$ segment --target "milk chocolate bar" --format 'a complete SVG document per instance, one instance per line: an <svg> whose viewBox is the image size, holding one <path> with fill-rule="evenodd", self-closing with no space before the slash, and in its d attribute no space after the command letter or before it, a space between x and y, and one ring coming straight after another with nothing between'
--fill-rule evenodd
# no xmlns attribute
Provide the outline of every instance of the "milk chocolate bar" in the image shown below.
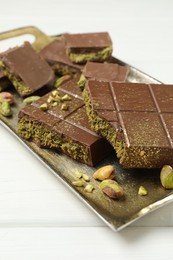
<svg viewBox="0 0 173 260"><path fill-rule="evenodd" d="M97 61L102 62L110 58L112 53L112 41L108 33L106 32L98 32L96 33L72 34L65 34L63 35L69 57L74 63L85 63L88 61Z"/></svg>
<svg viewBox="0 0 173 260"><path fill-rule="evenodd" d="M104 81L108 81L106 82L113 81L123 82L126 80L129 70L130 69L126 66L121 66L117 64L104 62L105 63L91 62L87 62L82 71L82 74L78 83L81 89L83 90L85 84L87 79L94 79Z"/></svg>
<svg viewBox="0 0 173 260"><path fill-rule="evenodd" d="M83 93L86 104L88 117L90 118L92 128L99 134L106 138L112 144L123 167L128 168L161 168L164 164L173 165L173 85L153 84L132 83L102 82L93 80L89 80L86 85L85 89Z"/></svg>
<svg viewBox="0 0 173 260"><path fill-rule="evenodd" d="M63 38L61 38L56 40L55 40L43 48L40 52L40 56L46 60L53 69L55 72L55 73L60 75L71 74L78 72L80 72L83 67L83 66L78 64L74 64L69 58L66 53L65 43Z"/></svg>
<svg viewBox="0 0 173 260"><path fill-rule="evenodd" d="M107 156L112 150L112 148L108 142L90 129L89 122L86 114L84 102L77 84L79 78L75 78L60 86L57 90L51 92L42 97L37 101L27 106L20 111L18 123L18 131L19 135L28 140L36 142L40 147L56 149L81 162L85 163L92 166L95 165Z"/></svg>
<svg viewBox="0 0 173 260"><path fill-rule="evenodd" d="M4 75L8 77L13 84L17 91L21 96L26 96L38 90L44 86L48 84L54 79L54 75L53 71L46 61L41 58L34 50L29 42L25 42L22 46L18 47L12 48L5 52L0 54L0 67L2 68Z"/></svg>

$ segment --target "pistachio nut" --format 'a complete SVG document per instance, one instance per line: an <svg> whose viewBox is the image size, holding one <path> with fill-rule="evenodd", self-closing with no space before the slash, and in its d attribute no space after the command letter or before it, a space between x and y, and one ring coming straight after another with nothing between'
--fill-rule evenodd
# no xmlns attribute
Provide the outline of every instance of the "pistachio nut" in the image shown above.
<svg viewBox="0 0 173 260"><path fill-rule="evenodd" d="M26 104L30 104L38 100L39 98L40 100L40 96L30 96L26 98L22 101Z"/></svg>
<svg viewBox="0 0 173 260"><path fill-rule="evenodd" d="M85 191L89 193L91 193L93 191L94 187L92 184L87 184L84 189L84 191Z"/></svg>
<svg viewBox="0 0 173 260"><path fill-rule="evenodd" d="M116 181L112 180L108 179L110 180L104 180L100 183L100 187L103 192L109 197L114 199L118 199L122 197L123 195L124 197L124 191L123 189Z"/></svg>
<svg viewBox="0 0 173 260"><path fill-rule="evenodd" d="M88 182L89 180L90 182L90 178L87 174L83 174L82 177L84 180Z"/></svg>
<svg viewBox="0 0 173 260"><path fill-rule="evenodd" d="M57 88L63 83L69 80L72 76L70 75L65 75L59 78L55 81L54 87Z"/></svg>
<svg viewBox="0 0 173 260"><path fill-rule="evenodd" d="M79 187L83 187L84 186L84 182L81 180L76 180L78 181L74 181L71 183L75 186Z"/></svg>
<svg viewBox="0 0 173 260"><path fill-rule="evenodd" d="M48 107L47 103L44 103L40 105L40 109L44 111L47 111L48 109Z"/></svg>
<svg viewBox="0 0 173 260"><path fill-rule="evenodd" d="M160 174L160 178L162 186L167 189L173 189L173 168L169 165L164 165L161 170Z"/></svg>
<svg viewBox="0 0 173 260"><path fill-rule="evenodd" d="M67 94L65 94L62 98L61 96L61 101L70 101L72 98Z"/></svg>
<svg viewBox="0 0 173 260"><path fill-rule="evenodd" d="M109 179L113 179L115 176L114 167L111 165L107 165L105 166L104 166L98 169L93 175L94 179L97 179L103 181L101 180Z"/></svg>
<svg viewBox="0 0 173 260"><path fill-rule="evenodd" d="M12 114L10 103L7 101L2 101L0 104L0 114L1 114L6 117L13 115Z"/></svg>
<svg viewBox="0 0 173 260"><path fill-rule="evenodd" d="M144 186L140 186L138 191L138 195L143 196L147 195L148 193L148 192Z"/></svg>
<svg viewBox="0 0 173 260"><path fill-rule="evenodd" d="M78 171L75 172L75 177L79 179L82 178L83 174L82 172Z"/></svg>
<svg viewBox="0 0 173 260"><path fill-rule="evenodd" d="M14 98L12 94L8 92L1 92L0 95L0 103L4 101L8 101L11 105L14 101Z"/></svg>

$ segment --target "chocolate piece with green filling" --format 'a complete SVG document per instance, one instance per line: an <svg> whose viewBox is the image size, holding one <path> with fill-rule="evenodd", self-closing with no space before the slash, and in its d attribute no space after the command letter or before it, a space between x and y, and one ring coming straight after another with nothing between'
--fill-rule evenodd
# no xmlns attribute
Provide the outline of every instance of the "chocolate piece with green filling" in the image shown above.
<svg viewBox="0 0 173 260"><path fill-rule="evenodd" d="M126 79L129 71L129 68L126 66L121 66L117 64L112 63L108 63L104 62L104 63L91 62L87 62L83 70L82 69L82 74L78 83L81 89L83 90L87 79L93 79L105 81L107 82L112 81L125 82Z"/></svg>
<svg viewBox="0 0 173 260"><path fill-rule="evenodd" d="M64 34L63 37L64 37L67 50L67 54L68 54L70 59L75 63L85 63L88 61L97 61L102 62L110 58L112 53L112 41L108 33L106 32L97 32L95 33L74 34Z"/></svg>
<svg viewBox="0 0 173 260"><path fill-rule="evenodd" d="M51 67L52 67L56 74L64 75L68 74L72 74L78 72L80 72L83 67L83 65L75 64L70 60L66 53L65 43L63 38L59 38L61 39L57 39L50 43L46 46L40 51L40 56L48 62Z"/></svg>
<svg viewBox="0 0 173 260"><path fill-rule="evenodd" d="M53 71L46 61L41 58L34 50L29 42L25 42L22 46L9 49L5 52L0 54L0 67L2 68L4 75L8 77L13 84L17 91L21 96L27 96L36 91L40 89L46 85L52 82L54 78L54 74Z"/></svg>
<svg viewBox="0 0 173 260"><path fill-rule="evenodd" d="M100 82L102 81L88 80L83 95L86 103L87 113L90 120L92 128L99 134L106 138L112 144L123 167L128 168L159 168L166 164L173 165L173 85L153 84L134 83Z"/></svg>
<svg viewBox="0 0 173 260"><path fill-rule="evenodd" d="M113 151L109 143L90 129L88 118L86 114L84 102L77 84L79 78L75 78L57 88L59 89L51 92L42 97L37 101L27 106L20 111L18 123L18 130L19 135L28 140L36 142L40 147L56 149L79 161L92 166L97 164L111 152Z"/></svg>

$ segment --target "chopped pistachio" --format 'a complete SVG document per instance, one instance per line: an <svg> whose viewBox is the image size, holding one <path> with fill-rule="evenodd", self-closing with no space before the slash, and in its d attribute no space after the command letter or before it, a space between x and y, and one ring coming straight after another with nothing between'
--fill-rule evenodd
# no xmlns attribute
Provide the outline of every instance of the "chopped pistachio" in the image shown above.
<svg viewBox="0 0 173 260"><path fill-rule="evenodd" d="M84 186L84 182L80 180L78 181L74 181L71 183L75 186L80 187Z"/></svg>
<svg viewBox="0 0 173 260"><path fill-rule="evenodd" d="M61 106L61 110L68 110L68 105L65 103L64 102Z"/></svg>
<svg viewBox="0 0 173 260"><path fill-rule="evenodd" d="M71 77L71 75L65 75L57 79L54 85L55 88L57 88L64 82L70 79Z"/></svg>
<svg viewBox="0 0 173 260"><path fill-rule="evenodd" d="M67 94L65 94L62 98L61 96L61 101L70 101L72 98Z"/></svg>
<svg viewBox="0 0 173 260"><path fill-rule="evenodd" d="M59 104L58 103L56 100L55 102L53 102L52 106L55 107Z"/></svg>
<svg viewBox="0 0 173 260"><path fill-rule="evenodd" d="M52 96L55 97L58 95L58 91L57 90L53 90L55 91L52 91Z"/></svg>
<svg viewBox="0 0 173 260"><path fill-rule="evenodd" d="M48 110L48 106L47 103L44 103L40 105L40 109L44 111Z"/></svg>
<svg viewBox="0 0 173 260"><path fill-rule="evenodd" d="M94 187L92 184L87 184L84 189L84 191L91 193L93 191Z"/></svg>
<svg viewBox="0 0 173 260"><path fill-rule="evenodd" d="M90 177L86 174L83 174L82 176L85 181L90 181Z"/></svg>
<svg viewBox="0 0 173 260"><path fill-rule="evenodd" d="M138 192L139 195L144 196L148 194L147 190L146 189L144 186L140 186Z"/></svg>
<svg viewBox="0 0 173 260"><path fill-rule="evenodd" d="M75 172L75 177L79 179L82 178L83 174L82 172L78 171Z"/></svg>

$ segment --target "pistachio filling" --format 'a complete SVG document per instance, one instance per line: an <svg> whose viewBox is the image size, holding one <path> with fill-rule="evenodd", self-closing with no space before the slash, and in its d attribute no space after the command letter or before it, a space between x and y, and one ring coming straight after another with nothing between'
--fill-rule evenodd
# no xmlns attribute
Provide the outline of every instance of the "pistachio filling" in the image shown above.
<svg viewBox="0 0 173 260"><path fill-rule="evenodd" d="M42 124L40 124L34 120L29 118L28 116L23 116L23 117L19 119L17 133L22 137L27 140L32 140L39 144L40 146L48 148L54 148L64 152L73 158L84 162L88 162L89 156L84 146L72 140L69 140L61 135L54 131L50 130Z"/></svg>
<svg viewBox="0 0 173 260"><path fill-rule="evenodd" d="M81 90L83 91L85 86L86 80L85 76L84 76L82 73L78 82L78 84Z"/></svg>
<svg viewBox="0 0 173 260"><path fill-rule="evenodd" d="M80 53L68 53L69 56L72 61L76 63L84 63L88 61L103 61L107 59L111 56L112 52L112 46L108 46L110 47L107 47L103 49L96 52Z"/></svg>
<svg viewBox="0 0 173 260"><path fill-rule="evenodd" d="M21 79L18 78L8 70L8 68L2 63L4 62L0 62L0 66L3 70L5 76L7 76L14 86L18 92L21 96L24 96L30 93L31 92L30 88L26 85L24 83Z"/></svg>
<svg viewBox="0 0 173 260"><path fill-rule="evenodd" d="M96 114L97 113L93 111L91 103L87 89L83 91L83 96L85 101L86 107L86 112L88 116L91 126L92 129L99 134L108 140L111 144L115 150L118 158L120 158L120 163L123 158L125 151L125 145L123 141L122 140L118 140L118 138L117 134L115 130L111 124L107 122Z"/></svg>

